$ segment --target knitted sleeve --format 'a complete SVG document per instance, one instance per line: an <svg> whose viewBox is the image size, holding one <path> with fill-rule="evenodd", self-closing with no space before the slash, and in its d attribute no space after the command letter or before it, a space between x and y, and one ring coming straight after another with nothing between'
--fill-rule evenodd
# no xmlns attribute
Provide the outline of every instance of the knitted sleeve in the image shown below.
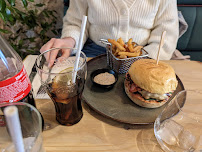
<svg viewBox="0 0 202 152"><path fill-rule="evenodd" d="M76 46L78 49L78 44L80 33L82 21L83 15L87 15L87 7L88 9L87 1L85 0L70 0L70 5L68 9L66 14L63 19L63 25L62 34L61 38L68 37L72 37L76 42L75 48ZM84 35L83 44L86 42L88 36L88 32L89 22L87 21L85 33Z"/></svg>
<svg viewBox="0 0 202 152"><path fill-rule="evenodd" d="M148 45L144 47L146 51L148 51L150 57L155 59L157 58L158 48L162 32L165 30L167 32L166 35L164 42L164 45L160 53L159 59L162 60L167 60L171 59L172 55L176 48L177 43L179 34L179 26L177 8L177 4L176 0L160 0L160 2L159 9L155 18L154 27L151 32L151 33L150 37L148 41Z"/></svg>

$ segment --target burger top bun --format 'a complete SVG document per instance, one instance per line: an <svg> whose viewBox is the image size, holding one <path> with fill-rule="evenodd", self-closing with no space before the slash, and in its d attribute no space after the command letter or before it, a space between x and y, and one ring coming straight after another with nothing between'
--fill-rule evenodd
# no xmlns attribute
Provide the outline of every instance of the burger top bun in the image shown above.
<svg viewBox="0 0 202 152"><path fill-rule="evenodd" d="M129 70L129 74L133 82L143 89L149 92L154 93L162 94L170 92L176 89L178 82L176 79L176 77L174 69L169 65L163 62L159 61L157 66L156 61L157 60L151 59L142 59L134 62L131 66Z"/></svg>

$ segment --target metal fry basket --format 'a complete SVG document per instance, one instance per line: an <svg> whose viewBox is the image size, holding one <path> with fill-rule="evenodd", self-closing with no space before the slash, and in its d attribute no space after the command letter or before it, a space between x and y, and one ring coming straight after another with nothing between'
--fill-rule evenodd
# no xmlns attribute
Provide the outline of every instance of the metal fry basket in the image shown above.
<svg viewBox="0 0 202 152"><path fill-rule="evenodd" d="M146 50L142 49L141 48L142 52L141 56L134 57L123 59L116 58L113 54L111 50L112 46L111 48L111 45L108 44L106 47L107 59L107 64L115 71L120 74L122 74L127 73L132 63L136 61L137 60L145 58L148 58L148 52Z"/></svg>

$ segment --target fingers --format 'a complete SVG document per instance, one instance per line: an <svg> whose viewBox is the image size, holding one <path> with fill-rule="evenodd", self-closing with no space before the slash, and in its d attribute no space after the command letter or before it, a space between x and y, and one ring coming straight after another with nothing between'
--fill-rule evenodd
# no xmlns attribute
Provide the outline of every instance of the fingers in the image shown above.
<svg viewBox="0 0 202 152"><path fill-rule="evenodd" d="M43 52L50 49L51 47L52 49L52 45L53 46L56 39L54 38L51 39L51 40L46 43L46 44L41 47L40 52L40 53L44 53ZM44 55L47 61L48 62L49 62L50 52L48 52Z"/></svg>
<svg viewBox="0 0 202 152"><path fill-rule="evenodd" d="M40 50L41 53L43 53L43 52L52 48L70 47L74 46L75 42L76 41L71 41L73 40L72 38L60 39L53 38L44 45L42 47ZM44 54L45 57L48 63L48 66L49 68L53 65L56 58L60 49L53 49L53 50ZM59 58L68 58L70 56L71 52L71 50L69 49L63 49L61 50L62 52L62 56Z"/></svg>
<svg viewBox="0 0 202 152"><path fill-rule="evenodd" d="M48 67L50 68L53 64L59 51L59 49L54 49L54 51L53 49L49 55L49 56L48 63L49 61Z"/></svg>
<svg viewBox="0 0 202 152"><path fill-rule="evenodd" d="M53 64L55 60L60 49L56 49L52 51L51 52L49 59L49 65L47 66L51 67ZM58 58L57 59L57 60L64 59L69 57L71 52L70 49L62 49L62 56ZM53 43L55 44L51 47L56 48L60 48L61 46L61 44L59 43Z"/></svg>
<svg viewBox="0 0 202 152"><path fill-rule="evenodd" d="M63 49L62 52L62 56L60 57L68 58L70 56L71 52L71 50L69 49Z"/></svg>
<svg viewBox="0 0 202 152"><path fill-rule="evenodd" d="M56 50L53 50L50 52L45 53L44 55L46 59L46 60L48 63L48 67L50 68L53 64L57 55L59 50L58 49L54 49ZM52 48L60 47L60 45L56 43L57 39L55 38L53 38L44 45L42 47L40 50L41 53L43 53L43 52L48 50Z"/></svg>
<svg viewBox="0 0 202 152"><path fill-rule="evenodd" d="M54 38L53 38L44 45L42 47L40 50L40 53L42 53L47 50L51 48L53 47L51 46L53 46L56 39Z"/></svg>

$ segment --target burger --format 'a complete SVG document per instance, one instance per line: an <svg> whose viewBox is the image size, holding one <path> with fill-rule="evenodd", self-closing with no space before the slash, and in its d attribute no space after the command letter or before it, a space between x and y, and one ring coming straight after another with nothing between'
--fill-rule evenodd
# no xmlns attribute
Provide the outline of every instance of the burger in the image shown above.
<svg viewBox="0 0 202 152"><path fill-rule="evenodd" d="M168 64L165 63L161 61L159 61L157 65L156 60L152 59L142 59L134 62L129 69L128 73L126 74L126 78L124 82L124 85L125 91L129 98L135 103L140 106L148 108L156 108L161 106L165 104L172 95L172 93L176 90L178 83L174 69Z"/></svg>

